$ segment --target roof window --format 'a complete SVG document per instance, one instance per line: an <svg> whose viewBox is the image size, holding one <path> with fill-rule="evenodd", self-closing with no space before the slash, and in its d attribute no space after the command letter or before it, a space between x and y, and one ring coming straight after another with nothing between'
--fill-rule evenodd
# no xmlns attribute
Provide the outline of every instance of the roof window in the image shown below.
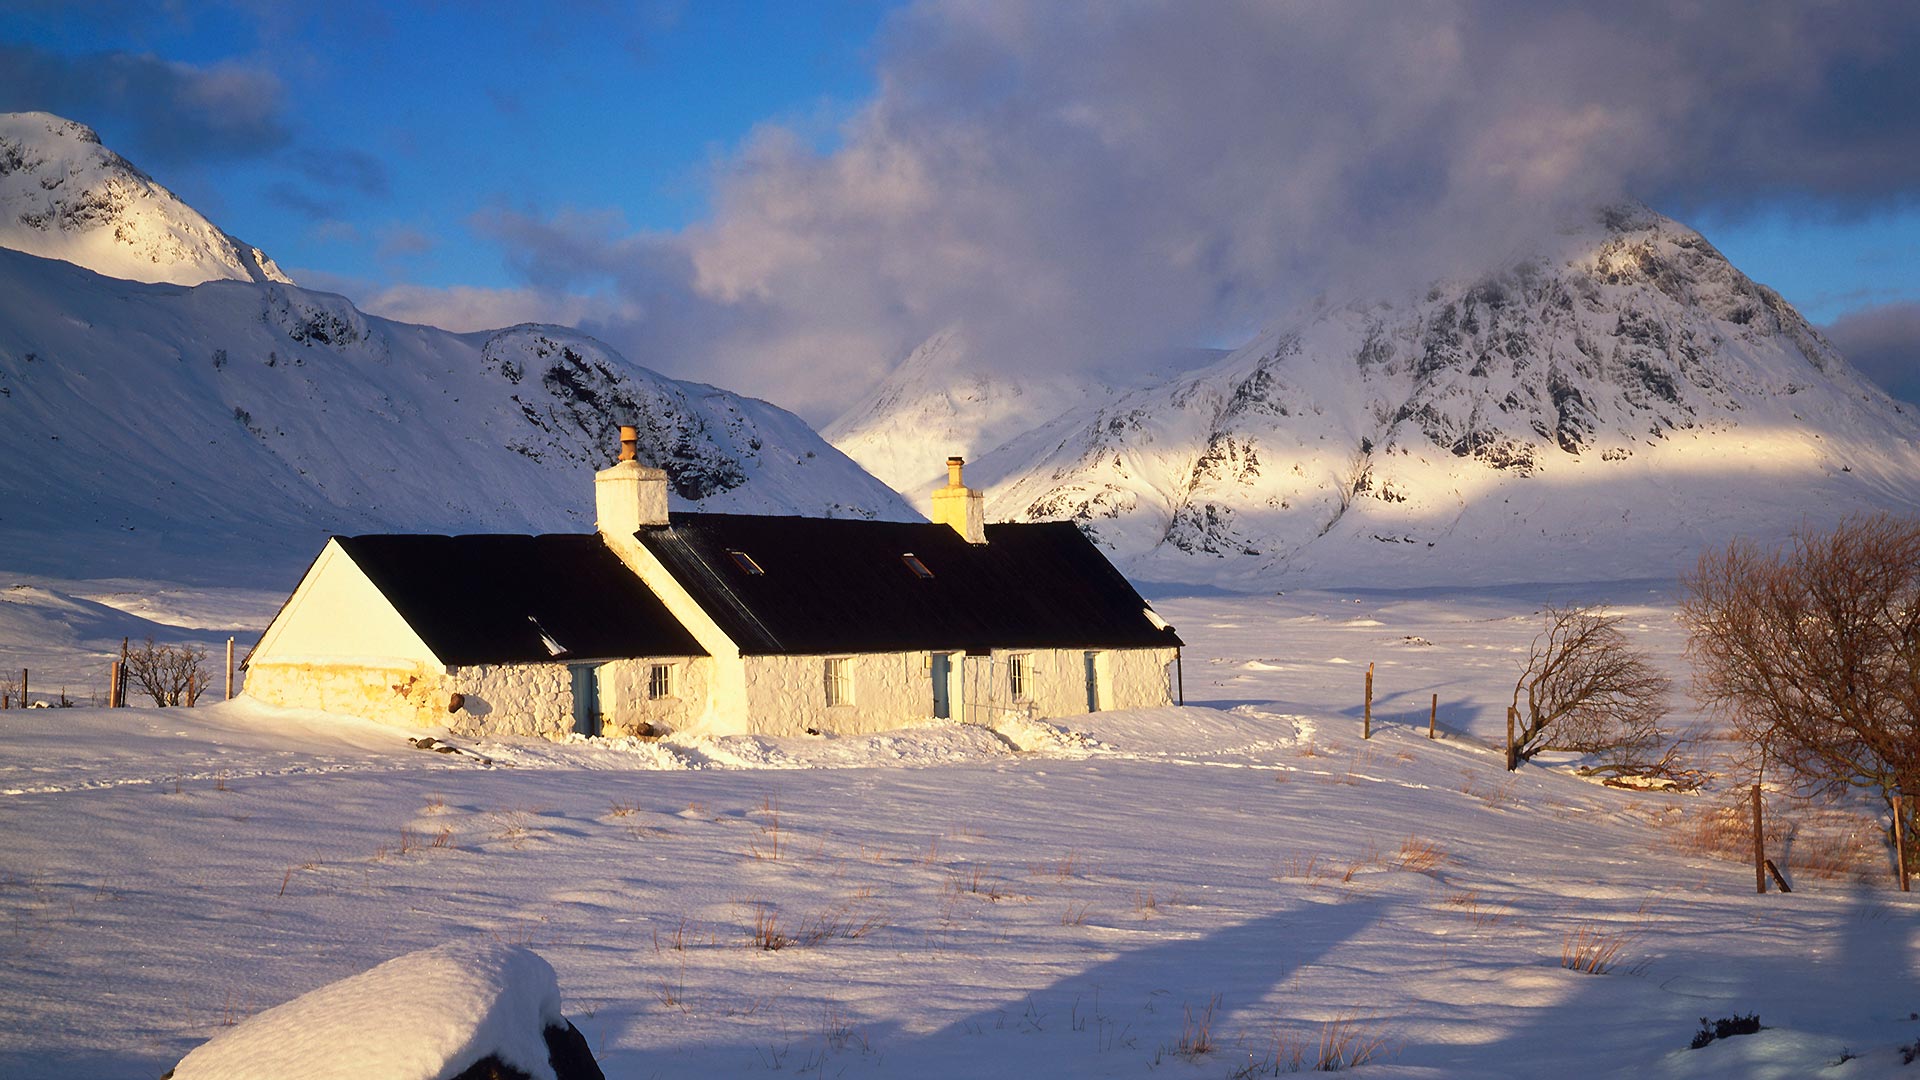
<svg viewBox="0 0 1920 1080"><path fill-rule="evenodd" d="M528 615L527 620L535 630L549 655L556 657L568 651L551 636L533 615Z"/></svg>
<svg viewBox="0 0 1920 1080"><path fill-rule="evenodd" d="M752 557L743 551L729 549L728 554L738 568L750 576L762 576L765 572Z"/></svg>
<svg viewBox="0 0 1920 1080"><path fill-rule="evenodd" d="M934 577L933 572L914 554L909 552L902 554L901 558L906 567L919 579L930 579Z"/></svg>

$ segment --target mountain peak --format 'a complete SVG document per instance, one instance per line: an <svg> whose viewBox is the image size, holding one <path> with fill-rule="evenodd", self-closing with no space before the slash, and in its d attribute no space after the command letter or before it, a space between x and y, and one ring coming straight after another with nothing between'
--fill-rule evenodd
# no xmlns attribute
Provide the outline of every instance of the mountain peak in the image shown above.
<svg viewBox="0 0 1920 1080"><path fill-rule="evenodd" d="M145 282L191 285L213 280L292 283L269 256L225 233L123 157L105 146L93 128L43 111L0 114L0 246L80 265L103 275Z"/></svg>

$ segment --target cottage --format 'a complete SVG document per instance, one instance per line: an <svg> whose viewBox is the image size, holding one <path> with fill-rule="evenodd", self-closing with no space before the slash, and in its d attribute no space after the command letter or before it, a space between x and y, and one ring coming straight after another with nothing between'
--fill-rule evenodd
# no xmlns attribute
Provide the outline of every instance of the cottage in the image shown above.
<svg viewBox="0 0 1920 1080"><path fill-rule="evenodd" d="M961 460L949 459L949 484L934 493L934 523L667 512L667 474L638 463L627 427L619 462L596 475L597 534L553 536L364 536L332 538L248 659L247 693L272 703L350 713L409 727L447 725L468 734L642 733L665 730L778 734L870 732L938 718L991 724L1007 716L1051 717L1169 703L1179 639L1072 523L986 524L981 494L964 486Z"/></svg>

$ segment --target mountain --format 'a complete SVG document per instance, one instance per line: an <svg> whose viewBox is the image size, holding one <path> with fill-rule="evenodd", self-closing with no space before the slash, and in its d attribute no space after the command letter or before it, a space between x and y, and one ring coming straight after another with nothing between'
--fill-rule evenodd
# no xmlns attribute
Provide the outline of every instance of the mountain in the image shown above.
<svg viewBox="0 0 1920 1080"><path fill-rule="evenodd" d="M1920 511L1920 426L1910 411L1861 377L1778 295L1743 275L1695 231L1637 205L1606 209L1497 271L1391 299L1322 304L1284 321L1219 362L1056 417L971 464L969 480L987 487L990 520L1077 519L1137 577L1251 589L1303 582L1405 586L1447 581L1553 581L1672 577L1706 546L1739 534L1772 538L1858 510Z"/></svg>
<svg viewBox="0 0 1920 1080"><path fill-rule="evenodd" d="M1025 371L1017 378L1000 373L982 357L963 326L955 325L936 333L911 352L881 382L820 431L830 442L923 510L930 509L931 489L946 483L945 457L956 454L972 460L1068 412L1092 408L1110 402L1141 372L1052 373ZM1225 355L1224 351L1194 348L1145 357L1146 371L1181 371Z"/></svg>
<svg viewBox="0 0 1920 1080"><path fill-rule="evenodd" d="M215 280L292 283L265 254L223 232L129 162L102 145L92 128L45 113L0 113L0 247L73 263L104 275L138 281L190 285Z"/></svg>
<svg viewBox="0 0 1920 1080"><path fill-rule="evenodd" d="M1101 380L1029 375L1016 380L995 373L980 361L964 329L955 325L939 332L920 345L871 391L821 430L822 435L879 479L926 508L931 489L946 482L945 459L952 454L971 459L1073 407L1110 398L1114 387Z"/></svg>
<svg viewBox="0 0 1920 1080"><path fill-rule="evenodd" d="M116 280L61 262L0 250L0 461L0 568L31 573L287 583L330 533L385 531L587 531L593 527L592 472L613 460L620 422L640 425L643 457L669 471L675 509L914 519L911 508L789 413L765 402L658 375L575 330L531 325L464 335L366 316L342 297L275 283L215 281L193 287Z"/></svg>

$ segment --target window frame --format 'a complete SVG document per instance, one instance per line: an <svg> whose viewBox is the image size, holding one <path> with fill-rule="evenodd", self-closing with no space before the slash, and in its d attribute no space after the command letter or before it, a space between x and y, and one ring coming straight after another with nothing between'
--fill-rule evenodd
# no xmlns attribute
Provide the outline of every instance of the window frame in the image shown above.
<svg viewBox="0 0 1920 1080"><path fill-rule="evenodd" d="M669 662L655 662L650 664L647 686L647 700L652 701L668 700L675 697L676 665Z"/></svg>
<svg viewBox="0 0 1920 1080"><path fill-rule="evenodd" d="M1007 657L1007 683L1010 699L1015 702L1028 702L1033 700L1034 667L1031 653L1009 653Z"/></svg>
<svg viewBox="0 0 1920 1080"><path fill-rule="evenodd" d="M825 706L830 709L854 705L853 692L853 681L850 657L824 657L823 662L823 690Z"/></svg>

